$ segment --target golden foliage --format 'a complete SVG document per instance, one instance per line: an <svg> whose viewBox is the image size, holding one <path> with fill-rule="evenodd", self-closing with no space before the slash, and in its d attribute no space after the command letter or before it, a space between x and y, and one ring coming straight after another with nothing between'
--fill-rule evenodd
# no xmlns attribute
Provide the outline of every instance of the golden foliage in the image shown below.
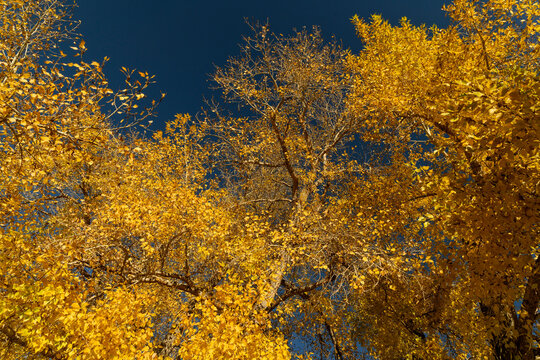
<svg viewBox="0 0 540 360"><path fill-rule="evenodd" d="M408 149L412 172L416 178L411 198L423 199L418 220L424 224L424 252L432 257L434 262L425 276L429 281L424 291L437 302L413 318L414 327L404 322L400 331L419 332L420 345L407 340L412 347L421 349L419 356L433 347L429 342L445 338L446 356L483 356L533 358L538 345L534 339L534 316L538 303L538 223L539 117L538 41L540 6L534 1L456 1L445 9L456 23L447 29L414 27L405 19L395 28L374 16L369 23L355 17L354 22L365 47L359 55L349 57L350 65L358 75L351 105L365 128L365 139L376 139L396 147ZM418 311L417 305L410 305L400 311ZM381 330L381 350L388 335ZM422 307L431 302L424 299ZM445 354L440 348L434 353Z"/></svg>
<svg viewBox="0 0 540 360"><path fill-rule="evenodd" d="M125 69L126 89L111 91L99 62L84 62L85 42L77 40L73 57L60 52L61 42L74 39L67 4L54 0L0 0L0 354L5 359L224 359L357 358L369 356L385 359L515 358L532 359L538 351L537 310L540 299L540 261L538 257L540 87L538 66L540 5L535 1L499 0L482 1L456 0L445 9L454 22L448 29L416 27L405 19L393 27L376 15L369 21L353 20L365 48L355 55L333 43L324 43L317 28L287 36L271 34L266 26L254 26L254 36L246 38L242 54L217 70L213 76L226 104L211 104L198 120L181 114L151 136L120 136L124 129L136 130L159 103L145 100L144 90L154 81L150 75Z"/></svg>

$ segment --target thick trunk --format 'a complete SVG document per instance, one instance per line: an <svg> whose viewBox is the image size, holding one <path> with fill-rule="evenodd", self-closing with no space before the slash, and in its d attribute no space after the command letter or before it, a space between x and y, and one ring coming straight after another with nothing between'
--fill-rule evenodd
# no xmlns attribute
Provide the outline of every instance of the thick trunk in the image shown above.
<svg viewBox="0 0 540 360"><path fill-rule="evenodd" d="M482 313L486 316L494 316L499 315L501 319L508 318L504 325L504 331L494 334L490 342L495 360L535 360L536 354L539 351L533 347L534 342L533 335L534 325L536 321L536 313L540 299L540 256L534 263L533 270L528 279L520 310L517 316L511 317L515 320L510 320L511 316L508 314L515 309L506 311L508 316L503 316L506 314L494 314L491 306L481 304Z"/></svg>
<svg viewBox="0 0 540 360"><path fill-rule="evenodd" d="M262 296L259 304L260 308L265 309L269 308L274 301L277 295L278 290L282 282L287 267L290 260L289 254L288 254L285 249L282 253L279 265L275 271L272 275L270 282L270 286L267 292Z"/></svg>
<svg viewBox="0 0 540 360"><path fill-rule="evenodd" d="M534 324L536 321L536 312L539 304L540 296L540 257L538 257L534 264L532 273L529 277L525 291L519 317L516 326L518 336L516 342L516 347L518 355L521 360L534 360L535 358L533 343L533 332Z"/></svg>

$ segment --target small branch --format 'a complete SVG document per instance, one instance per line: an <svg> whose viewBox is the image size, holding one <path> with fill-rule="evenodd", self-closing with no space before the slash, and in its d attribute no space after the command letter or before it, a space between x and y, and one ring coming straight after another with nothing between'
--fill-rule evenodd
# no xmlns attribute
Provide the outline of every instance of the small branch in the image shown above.
<svg viewBox="0 0 540 360"><path fill-rule="evenodd" d="M275 111L269 118L273 130L276 135L278 141L281 149L284 160L285 166L292 180L293 185L292 186L292 197L295 198L299 185L299 181L296 175L288 157L288 150L284 140L281 135L277 126L276 120L276 116Z"/></svg>
<svg viewBox="0 0 540 360"><path fill-rule="evenodd" d="M200 292L188 278L178 275L173 274L153 273L146 274L128 274L127 276L131 275L132 276L129 280L130 284L145 283L153 283L169 287L186 292L195 296L199 296ZM183 284L176 281L174 280L178 280L183 282Z"/></svg>
<svg viewBox="0 0 540 360"><path fill-rule="evenodd" d="M266 167L272 168L276 168L285 166L285 163L281 163L275 164L269 163L253 160L247 160L243 161L241 160L237 160L239 161L235 161L235 163L242 164L249 164Z"/></svg>
<svg viewBox="0 0 540 360"><path fill-rule="evenodd" d="M257 199L249 200L239 203L239 205L247 205L255 203L266 202L270 203L283 202L293 203L293 201L292 199L284 198L279 198L275 199Z"/></svg>
<svg viewBox="0 0 540 360"><path fill-rule="evenodd" d="M26 341L18 335L17 335L15 331L6 325L2 325L0 328L0 333L6 337L9 342L13 343L30 350ZM62 360L68 358L65 356L60 354L49 348L37 353L35 354L49 359L56 360Z"/></svg>
<svg viewBox="0 0 540 360"><path fill-rule="evenodd" d="M344 357L338 342L332 329L328 323L329 322L325 321L325 325L326 329L328 332L333 345L335 350L336 356L338 359L342 360L345 358Z"/></svg>
<svg viewBox="0 0 540 360"><path fill-rule="evenodd" d="M273 303L267 308L267 312L271 312L280 304L290 298L296 296L303 296L307 293L312 291L325 284L329 282L333 275L331 270L324 278L308 286L300 288L290 288L281 296Z"/></svg>

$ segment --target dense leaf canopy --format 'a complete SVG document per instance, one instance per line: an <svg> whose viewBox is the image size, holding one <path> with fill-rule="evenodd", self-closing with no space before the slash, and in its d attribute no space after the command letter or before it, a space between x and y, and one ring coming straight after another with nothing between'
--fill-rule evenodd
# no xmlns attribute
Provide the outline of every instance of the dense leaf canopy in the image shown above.
<svg viewBox="0 0 540 360"><path fill-rule="evenodd" d="M456 0L445 9L454 22L447 29L415 27L405 18L395 27L378 17L352 20L364 47L357 55L321 38L318 28L285 36L272 34L267 26L253 25L253 34L244 41L241 55L216 70L213 79L222 99L207 104L201 116L177 115L162 131L148 132L145 126L160 100L149 100L143 93L154 80L150 75L123 68L126 88L112 91L102 71L105 62L85 62L85 43L74 34L69 5L59 0L0 0L0 356L5 359L432 359L533 359L540 354L539 336L540 268L539 251L540 3L530 0ZM77 40L78 47L64 47L65 39Z"/></svg>

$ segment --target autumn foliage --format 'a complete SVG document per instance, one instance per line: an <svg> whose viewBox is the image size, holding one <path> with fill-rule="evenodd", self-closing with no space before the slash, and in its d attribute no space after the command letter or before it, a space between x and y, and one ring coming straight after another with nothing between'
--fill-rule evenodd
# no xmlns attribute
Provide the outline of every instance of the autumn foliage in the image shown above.
<svg viewBox="0 0 540 360"><path fill-rule="evenodd" d="M253 25L253 35L244 40L241 54L216 70L213 79L221 95L220 101L208 103L200 116L179 115L152 133L145 126L159 102L143 95L153 77L124 68L125 89L111 90L102 69L106 62L85 61L85 44L75 33L68 3L55 0L0 0L0 356L4 359L312 359L533 359L540 354L538 323L540 295L540 262L539 258L540 4L526 0L456 0L444 9L453 23L446 29L413 26L406 18L394 27L377 15L368 20L352 18L363 48L357 55L321 38L318 28L287 36L271 34L267 26Z"/></svg>

